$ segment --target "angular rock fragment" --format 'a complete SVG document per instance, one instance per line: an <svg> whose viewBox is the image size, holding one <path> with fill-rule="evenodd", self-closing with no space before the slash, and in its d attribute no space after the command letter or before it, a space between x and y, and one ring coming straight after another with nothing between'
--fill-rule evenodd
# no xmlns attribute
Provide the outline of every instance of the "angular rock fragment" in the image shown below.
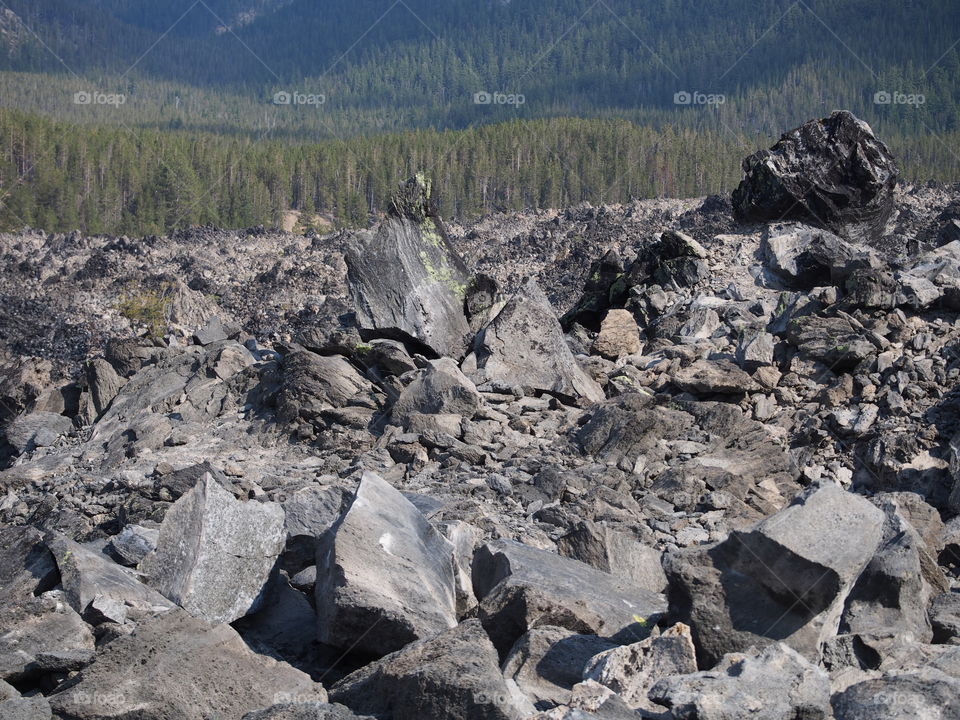
<svg viewBox="0 0 960 720"><path fill-rule="evenodd" d="M650 691L651 700L671 708L671 718L695 718L699 720L730 720L756 715L768 720L828 720L830 716L830 679L825 672L782 643L776 643L760 651L752 647L744 653L726 655L716 667L708 671L662 679Z"/></svg>
<svg viewBox="0 0 960 720"><path fill-rule="evenodd" d="M115 557L119 558L122 563L135 568L149 553L155 550L159 537L159 530L135 525L128 525L117 535L111 538L109 546Z"/></svg>
<svg viewBox="0 0 960 720"><path fill-rule="evenodd" d="M877 352L877 348L860 328L856 328L850 321L842 317L805 316L793 319L788 325L786 336L789 342L798 348L802 354L811 359L821 361L835 371L853 368L863 360Z"/></svg>
<svg viewBox="0 0 960 720"><path fill-rule="evenodd" d="M628 533L613 530L606 525L583 521L565 536L557 540L558 549L561 554L616 576L629 580L638 586L656 593L665 592L667 585L661 562L661 553L653 548L643 545Z"/></svg>
<svg viewBox="0 0 960 720"><path fill-rule="evenodd" d="M395 198L390 213L376 231L362 234L358 244L348 249L345 257L348 269L348 287L364 338L386 337L418 343L437 356L463 357L471 331L463 310L465 292L470 279L468 270L452 245L432 200L430 182L420 175L407 183Z"/></svg>
<svg viewBox="0 0 960 720"><path fill-rule="evenodd" d="M531 630L518 640L503 663L504 676L516 683L520 690L538 706L545 704L564 704L570 700L572 688L582 680L585 669L593 657L615 647L613 643L593 635L580 635L563 628L552 626L540 626Z"/></svg>
<svg viewBox="0 0 960 720"><path fill-rule="evenodd" d="M115 639L98 656L95 662L48 698L58 716L84 720L117 720L135 717L145 720L198 720L211 717L238 718L249 712L275 704L278 698L298 698L301 702L326 701L326 692L305 674L285 664L253 653L234 630L226 624L213 626L179 609L140 622L131 635Z"/></svg>
<svg viewBox="0 0 960 720"><path fill-rule="evenodd" d="M366 405L373 411L377 406L371 398L375 387L359 373L343 356L323 356L307 351L295 351L285 357L283 363L283 384L277 398L278 415L288 421L299 418L308 422L320 423L323 411L335 408L342 408L350 404Z"/></svg>
<svg viewBox="0 0 960 720"><path fill-rule="evenodd" d="M403 495L376 474L364 473L355 498L344 516L318 547L316 597L319 640L324 643L381 656L400 649L409 643L455 626L457 622L453 548Z"/></svg>
<svg viewBox="0 0 960 720"><path fill-rule="evenodd" d="M207 473L194 488L180 498L167 512L162 523L156 552L141 564L151 586L198 618L217 623L231 622L257 609L265 586L284 545L284 511L276 503L239 502Z"/></svg>
<svg viewBox="0 0 960 720"><path fill-rule="evenodd" d="M544 625L560 626L577 633L611 636L633 625L639 617L644 620L656 619L666 607L663 596L637 586L630 581L607 574L582 563L512 541L498 540L481 547L475 555L473 567L474 590L480 602L480 618L498 650L504 655L517 639L532 628Z"/></svg>
<svg viewBox="0 0 960 720"><path fill-rule="evenodd" d="M87 367L86 377L94 407L98 417L102 415L119 392L121 387L126 383L125 379L119 376L113 366L104 359L98 358L91 361Z"/></svg>
<svg viewBox="0 0 960 720"><path fill-rule="evenodd" d="M559 323L546 296L532 278L508 302L492 322L476 336L471 354L463 362L463 372L478 384L493 382L509 386L529 387L536 391L555 395L570 400L601 401L604 397L602 389L578 364L566 343Z"/></svg>
<svg viewBox="0 0 960 720"><path fill-rule="evenodd" d="M126 621L128 611L150 614L169 610L174 607L173 603L150 587L144 584L134 572L114 562L104 554L94 552L61 535L55 535L46 542L58 564L64 591L71 607L91 622L106 620L120 624Z"/></svg>
<svg viewBox="0 0 960 720"><path fill-rule="evenodd" d="M412 644L369 665L338 682L330 689L330 699L334 702L344 704L356 712L396 720L420 720L424 718L445 718L451 720L519 720L533 712L533 706L501 675L497 655L478 620L468 620L462 624L433 637Z"/></svg>
<svg viewBox="0 0 960 720"><path fill-rule="evenodd" d="M481 406L483 401L474 384L464 375L453 361L448 358L432 361L403 391L392 409L392 419L402 425L406 425L412 416L419 414L454 414L470 419Z"/></svg>
<svg viewBox="0 0 960 720"><path fill-rule="evenodd" d="M658 636L648 638L636 643L607 650L594 656L584 669L583 678L595 681L613 690L631 707L656 711L657 709L647 698L648 692L661 679L670 676L697 673L695 650L689 628L681 623L668 629Z"/></svg>
<svg viewBox="0 0 960 720"><path fill-rule="evenodd" d="M761 222L794 219L827 227L842 236L854 241L871 241L879 238L894 209L893 193L900 172L887 147L875 137L870 127L847 111L836 111L827 118L810 121L786 134L769 150L758 151L743 161L745 177L733 194L734 215L742 222Z"/></svg>
<svg viewBox="0 0 960 720"><path fill-rule="evenodd" d="M746 372L727 360L710 361L706 360L699 360L673 374L672 382L683 390L697 394L736 394L759 391L761 387Z"/></svg>
<svg viewBox="0 0 960 720"><path fill-rule="evenodd" d="M315 564L317 544L327 531L331 529L339 518L345 505L349 500L349 494L346 490L336 487L307 486L296 491L281 504L285 514L286 546L282 560L284 569L293 574Z"/></svg>
<svg viewBox="0 0 960 720"><path fill-rule="evenodd" d="M615 360L628 355L639 353L642 348L638 326L632 314L626 310L613 309L608 311L601 325L600 330L593 347L594 352L606 358Z"/></svg>
<svg viewBox="0 0 960 720"><path fill-rule="evenodd" d="M13 420L7 427L5 431L7 442L15 448L20 454L38 447L47 447L53 445L59 437L68 433L74 428L71 420L63 415L47 412L39 411L20 416Z"/></svg>
<svg viewBox="0 0 960 720"><path fill-rule="evenodd" d="M712 666L726 653L742 651L754 644L760 648L780 640L813 661L819 660L824 643L834 635L848 594L880 543L884 518L883 513L864 499L833 485L803 491L788 507L758 524L750 531L732 533L728 539L716 545L680 551L665 556L665 569L669 580L671 616L691 625L701 666Z"/></svg>
<svg viewBox="0 0 960 720"><path fill-rule="evenodd" d="M925 669L917 672L885 675L879 678L866 680L852 685L833 697L832 706L836 720L957 720L960 716L960 705L956 702L960 695L960 681L934 669Z"/></svg>

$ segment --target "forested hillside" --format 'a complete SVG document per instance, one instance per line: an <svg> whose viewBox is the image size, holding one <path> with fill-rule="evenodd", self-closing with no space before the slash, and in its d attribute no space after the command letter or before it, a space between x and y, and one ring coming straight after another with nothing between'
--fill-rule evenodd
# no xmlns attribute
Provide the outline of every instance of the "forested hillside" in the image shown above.
<svg viewBox="0 0 960 720"><path fill-rule="evenodd" d="M4 193L0 209L0 227L10 229L31 226L65 231L79 228L91 233L151 234L198 224L243 227L278 224L288 210L331 216L341 225L362 226L383 209L398 181L421 169L432 178L444 216L468 217L499 210L570 206L582 201L615 203L643 197L686 197L729 192L741 178L740 159L754 149L746 138L689 129L656 129L619 120L579 119L523 120L460 131L425 130L304 144L182 132L78 126L0 110L0 184ZM955 133L938 138L890 137L892 147L902 162L907 179L958 178L958 163L943 164L942 141L960 147L960 135Z"/></svg>

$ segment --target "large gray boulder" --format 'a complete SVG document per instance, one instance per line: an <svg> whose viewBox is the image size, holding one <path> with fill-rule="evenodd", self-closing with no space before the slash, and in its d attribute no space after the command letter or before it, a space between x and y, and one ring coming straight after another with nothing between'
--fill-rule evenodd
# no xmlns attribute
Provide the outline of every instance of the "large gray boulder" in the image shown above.
<svg viewBox="0 0 960 720"><path fill-rule="evenodd" d="M296 698L301 702L326 702L326 692L305 674L285 664L252 652L230 625L211 625L178 609L141 622L131 635L118 638L105 647L94 662L49 698L54 711L60 716L80 720L103 720L137 718L141 720L204 720L212 717L237 718L289 698Z"/></svg>
<svg viewBox="0 0 960 720"><path fill-rule="evenodd" d="M826 672L812 664L792 649L779 642L760 651L753 648L742 654L726 655L718 665L709 671L667 678L658 682L649 692L652 700L671 709L670 718L705 720L740 720L747 717L761 717L765 720L828 720L830 716L830 679Z"/></svg>
<svg viewBox="0 0 960 720"><path fill-rule="evenodd" d="M373 398L374 386L343 356L324 356L305 350L296 350L284 356L282 385L277 397L278 414L283 420L292 421L298 419L320 425L324 411L353 404L368 407L372 411L378 407Z"/></svg>
<svg viewBox="0 0 960 720"><path fill-rule="evenodd" d="M315 591L319 640L327 644L382 656L415 641L455 626L457 622L453 546L437 532L411 502L377 474L364 473L352 504L334 529L326 535L317 552L317 579Z"/></svg>
<svg viewBox="0 0 960 720"><path fill-rule="evenodd" d="M634 625L639 619L646 622L658 618L666 608L664 596L640 587L626 579L611 575L574 560L508 540L497 540L480 548L475 555L473 566L474 591L480 602L479 617L498 650L504 655L520 637L531 629L543 625L561 626L576 633L611 636Z"/></svg>
<svg viewBox="0 0 960 720"><path fill-rule="evenodd" d="M375 231L360 234L357 244L348 248L345 258L348 269L347 282L361 332L365 338L388 337L424 346L436 355L462 358L469 340L470 328L464 312L464 297L471 276L453 246L432 201L429 181L419 175L407 184L395 198L389 214Z"/></svg>
<svg viewBox="0 0 960 720"><path fill-rule="evenodd" d="M38 411L17 417L7 427L5 431L7 442L11 445L20 453L26 452L38 447L47 447L53 445L58 438L70 432L74 428L71 420L65 416L50 412Z"/></svg>
<svg viewBox="0 0 960 720"><path fill-rule="evenodd" d="M546 296L534 279L530 279L507 303L490 324L476 335L471 354L463 361L463 372L479 385L486 382L530 388L538 392L552 394L569 401L597 402L605 398L600 387L579 365L565 341L562 329Z"/></svg>
<svg viewBox="0 0 960 720"><path fill-rule="evenodd" d="M267 582L284 545L284 513L281 506L275 503L243 502L236 499L208 473L167 511L160 529L157 551L145 559L142 566L152 587L197 617L212 622L231 622L257 609Z"/></svg>
<svg viewBox="0 0 960 720"><path fill-rule="evenodd" d="M670 584L671 616L691 625L701 667L713 666L726 653L742 651L753 645L764 647L780 640L813 661L819 661L824 643L836 634L844 604L860 574L874 555L882 537L884 514L865 499L830 485L801 492L789 507L757 524L752 530L732 533L728 539L715 545L674 552L665 556L665 568Z"/></svg>
<svg viewBox="0 0 960 720"><path fill-rule="evenodd" d="M783 135L771 149L758 151L743 161L744 178L732 196L735 215L741 222L762 222L792 219L827 227L843 237L856 241L874 240L880 236L894 209L894 189L900 172L887 147L875 137L870 127L847 111L836 111L827 118L811 121Z"/></svg>
<svg viewBox="0 0 960 720"><path fill-rule="evenodd" d="M89 363L86 369L86 377L91 397L97 417L102 416L127 380L118 375L112 364L101 358L96 358Z"/></svg>
<svg viewBox="0 0 960 720"><path fill-rule="evenodd" d="M533 706L501 675L497 655L478 620L469 620L434 637L414 643L355 672L334 685L330 691L331 701L346 705L356 712L391 720L421 720L427 718L443 718L447 720L519 720L533 712Z"/></svg>
<svg viewBox="0 0 960 720"><path fill-rule="evenodd" d="M868 248L851 245L841 238L826 230L801 224L791 223L773 225L763 234L761 248L766 266L789 288L808 291L816 287L832 285L842 286L847 277L856 269L878 267L880 263Z"/></svg>

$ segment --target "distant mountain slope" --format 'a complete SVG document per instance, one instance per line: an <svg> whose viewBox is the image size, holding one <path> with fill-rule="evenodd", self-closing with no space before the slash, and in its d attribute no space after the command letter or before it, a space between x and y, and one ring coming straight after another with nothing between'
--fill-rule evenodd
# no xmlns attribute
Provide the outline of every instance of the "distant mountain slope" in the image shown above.
<svg viewBox="0 0 960 720"><path fill-rule="evenodd" d="M0 55L0 69L156 80L245 94L267 102L277 88L325 94L330 107L365 114L361 124L375 130L374 114L394 127L407 125L457 127L515 117L599 114L609 110L677 111L676 101L725 95L727 124L760 130L785 127L840 105L874 113L903 127L950 129L957 127L960 5L953 0L919 0L906 4L892 0L762 0L748 4L727 0L679 0L639 3L629 0L529 0L505 3L495 0L388 0L360 3L352 0L174 0L6 0L30 36ZM924 94L924 105L873 104L877 92ZM522 94L523 105L475 105L476 93Z"/></svg>

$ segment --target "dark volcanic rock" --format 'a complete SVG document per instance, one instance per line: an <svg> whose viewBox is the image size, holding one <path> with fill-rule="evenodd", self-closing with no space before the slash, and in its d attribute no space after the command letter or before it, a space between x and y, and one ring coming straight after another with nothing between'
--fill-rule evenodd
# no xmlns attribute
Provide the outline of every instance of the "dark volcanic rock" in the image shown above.
<svg viewBox="0 0 960 720"><path fill-rule="evenodd" d="M785 134L771 149L757 152L744 160L743 167L746 176L732 196L736 217L742 222L759 222L795 219L826 226L841 235L855 241L870 241L879 238L893 211L893 192L900 172L887 147L875 137L870 127L847 111L837 111L827 118L811 121Z"/></svg>
<svg viewBox="0 0 960 720"><path fill-rule="evenodd" d="M467 346L470 329L464 311L464 297L471 275L452 245L442 221L433 209L429 182L419 177L406 185L394 202L392 213L375 232L364 234L358 244L347 250L348 284L361 332L366 338L385 337L413 341L436 355L462 357Z"/></svg>

